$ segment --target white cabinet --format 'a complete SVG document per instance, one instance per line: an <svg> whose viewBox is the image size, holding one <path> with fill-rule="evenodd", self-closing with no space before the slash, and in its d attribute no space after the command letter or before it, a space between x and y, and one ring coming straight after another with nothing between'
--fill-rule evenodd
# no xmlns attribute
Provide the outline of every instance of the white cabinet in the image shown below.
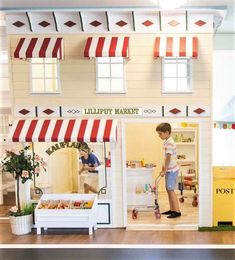
<svg viewBox="0 0 235 260"><path fill-rule="evenodd" d="M154 202L154 198L152 193L150 191L149 184L153 186L153 172L154 168L147 168L141 167L143 168L128 168L126 169L127 189L127 204L130 209L137 206L144 207L153 206Z"/></svg>
<svg viewBox="0 0 235 260"><path fill-rule="evenodd" d="M180 167L183 176L188 174L193 171L197 176L198 168L198 148L197 150L198 143L197 138L198 134L197 132L197 128L189 127L183 127L181 128L173 128L172 131L172 136L176 144L177 148L177 162Z"/></svg>

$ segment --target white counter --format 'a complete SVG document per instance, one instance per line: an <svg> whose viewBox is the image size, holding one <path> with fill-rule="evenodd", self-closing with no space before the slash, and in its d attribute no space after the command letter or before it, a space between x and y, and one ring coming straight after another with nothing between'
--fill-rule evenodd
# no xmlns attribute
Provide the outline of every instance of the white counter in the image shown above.
<svg viewBox="0 0 235 260"><path fill-rule="evenodd" d="M148 168L146 167L142 167L134 168L128 167L126 169L128 174L129 173L135 172L144 173L149 173L147 172L152 173L154 171L155 167Z"/></svg>
<svg viewBox="0 0 235 260"><path fill-rule="evenodd" d="M127 190L127 204L129 208L140 206L145 207L152 206L154 202L154 197L152 193L150 191L149 184L153 186L154 180L154 173L155 167L149 168L144 167L138 168L128 168L130 167L126 168Z"/></svg>

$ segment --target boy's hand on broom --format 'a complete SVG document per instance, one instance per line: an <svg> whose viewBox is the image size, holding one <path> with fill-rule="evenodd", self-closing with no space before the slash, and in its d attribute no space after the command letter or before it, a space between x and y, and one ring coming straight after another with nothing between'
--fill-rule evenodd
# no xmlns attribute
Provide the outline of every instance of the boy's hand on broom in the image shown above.
<svg viewBox="0 0 235 260"><path fill-rule="evenodd" d="M161 171L160 174L161 177L164 177L165 176L165 172L163 171Z"/></svg>

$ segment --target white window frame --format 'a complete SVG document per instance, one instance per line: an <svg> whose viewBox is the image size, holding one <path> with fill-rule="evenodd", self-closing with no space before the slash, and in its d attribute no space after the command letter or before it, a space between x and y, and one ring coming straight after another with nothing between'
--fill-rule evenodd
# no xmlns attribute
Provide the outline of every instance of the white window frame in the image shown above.
<svg viewBox="0 0 235 260"><path fill-rule="evenodd" d="M55 58L56 59L57 71L57 82L58 90L53 92L49 92L45 91L45 80L48 79L52 79L48 77L46 79L45 76L45 64L53 64L51 63L45 63L45 59L47 58L42 58L43 60L43 69L44 78L37 78L40 79L44 79L44 92L41 92L33 91L32 80L33 79L32 76L32 60L31 58L29 64L30 68L30 94L35 95L53 95L61 94L60 74L60 65L59 60ZM34 64L36 64L35 62Z"/></svg>
<svg viewBox="0 0 235 260"><path fill-rule="evenodd" d="M166 57L162 58L162 94L192 94L192 62L190 57ZM187 78L187 83L188 89L184 91L185 90L178 90L178 79L177 82L176 90L172 91L165 90L165 79L166 77L164 77L165 73L165 65L167 60L175 60L176 70L176 77L167 77L168 78L177 78L175 79L182 78ZM184 60L187 59L187 77L178 77L178 64L179 60Z"/></svg>
<svg viewBox="0 0 235 260"><path fill-rule="evenodd" d="M8 58L8 52L6 50L2 50L1 52L0 50L0 70L2 70L6 69L7 75L0 75L0 80L2 81L6 80L7 82L7 88L1 87L0 90L0 92L5 92L5 91L9 92L10 91L9 86L9 75ZM3 86L4 83L2 82L3 84L0 84ZM3 68L4 67L6 68Z"/></svg>
<svg viewBox="0 0 235 260"><path fill-rule="evenodd" d="M98 69L99 61L98 63L99 58L96 58L96 94L126 94L127 92L126 88L125 71L126 63L126 59L122 57L117 57L123 59L123 79L122 77L123 83L123 90L121 91L112 91L112 89L111 88L109 92L105 91L101 91L99 90L98 79L99 79L98 74ZM110 59L109 63L100 63L103 64L109 64L110 68L110 76L106 78L111 79L115 77L111 77L111 65L114 64L122 64L119 62L111 62L111 58L116 58L114 57L104 57ZM102 79L104 78L106 77L102 77ZM120 79L119 77L118 79Z"/></svg>

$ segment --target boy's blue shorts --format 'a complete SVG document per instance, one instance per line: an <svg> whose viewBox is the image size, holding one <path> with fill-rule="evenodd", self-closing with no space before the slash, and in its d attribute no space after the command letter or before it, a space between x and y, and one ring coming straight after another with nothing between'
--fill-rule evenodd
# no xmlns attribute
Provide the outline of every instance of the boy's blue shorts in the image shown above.
<svg viewBox="0 0 235 260"><path fill-rule="evenodd" d="M177 178L178 176L179 170L178 170L174 172L172 171L170 171L166 172L165 178L166 182L166 190L174 190L176 186L177 182Z"/></svg>

